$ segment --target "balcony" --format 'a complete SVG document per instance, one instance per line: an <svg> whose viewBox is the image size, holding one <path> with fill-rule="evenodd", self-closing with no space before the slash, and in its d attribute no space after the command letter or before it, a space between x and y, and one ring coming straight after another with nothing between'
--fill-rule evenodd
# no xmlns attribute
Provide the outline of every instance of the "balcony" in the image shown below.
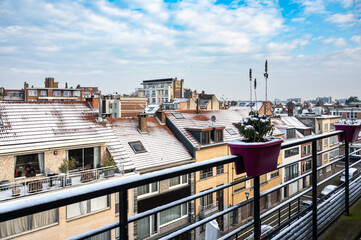
<svg viewBox="0 0 361 240"><path fill-rule="evenodd" d="M29 201L9 201L0 205L0 218L1 222L60 207L98 197L115 193L119 193L119 221L72 237L71 239L84 239L117 229L119 239L132 239L133 235L129 233L134 222L188 202L193 206L183 219L188 220L183 225L153 237L164 239L173 239L179 236L189 233L192 239L201 239L197 234L197 229L204 229L204 225L210 221L222 219L222 228L219 239L260 239L261 232L263 239L317 239L341 214L350 215L350 206L357 202L361 194L361 178L360 173L350 179L346 173L345 184L340 184L339 179L344 170L361 164L361 160L358 159L350 163L349 156L356 154L359 150L349 153L349 144L345 143L317 152L318 140L342 134L342 130L290 142L282 143L282 150L310 142L312 143L312 167L311 171L296 176L274 187L261 191L260 184L260 177L245 178L216 187L134 215L128 213L128 190L147 184L168 179L186 174L193 174L205 169L232 163L237 160L239 156L228 156L185 165L145 174L109 181L100 182L95 187L91 184L85 185L80 190L77 188L69 189L65 192L58 192L38 198L33 198ZM206 211L213 209L210 213L201 217L202 213L197 213L194 209L198 199L207 195L228 189L232 192L232 186L250 180L254 183L252 189L247 187L247 191L254 191L251 197L219 209L212 203L210 208L202 209ZM317 156L336 149L341 149L346 153L320 166L317 165ZM246 218L241 217L241 221L234 221L227 227L230 217L237 216L244 209L248 209ZM278 166L282 173L284 168L310 158L310 155ZM321 197L321 189L330 184L338 186L326 195ZM264 234L266 227L268 231Z"/></svg>

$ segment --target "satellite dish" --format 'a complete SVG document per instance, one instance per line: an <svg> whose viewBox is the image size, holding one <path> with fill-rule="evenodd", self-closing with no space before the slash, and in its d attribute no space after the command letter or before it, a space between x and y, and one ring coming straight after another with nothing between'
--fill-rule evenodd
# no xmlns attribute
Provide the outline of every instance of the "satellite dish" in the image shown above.
<svg viewBox="0 0 361 240"><path fill-rule="evenodd" d="M216 120L216 118L213 114L211 117L212 124L212 128L214 123Z"/></svg>

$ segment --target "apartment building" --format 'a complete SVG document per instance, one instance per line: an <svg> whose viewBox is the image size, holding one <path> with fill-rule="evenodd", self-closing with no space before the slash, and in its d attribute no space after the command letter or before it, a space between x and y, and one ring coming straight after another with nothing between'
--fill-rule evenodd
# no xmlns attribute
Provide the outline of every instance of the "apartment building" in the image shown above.
<svg viewBox="0 0 361 240"><path fill-rule="evenodd" d="M16 103L0 102L0 129L1 133L0 146L0 204L5 204L10 201L28 201L58 192L65 194L73 188L80 188L86 184L96 184L100 181L112 181L101 168L106 155L111 153L117 165L123 171L116 175L121 178L136 174L131 160L109 126L104 122L96 122L97 113L92 111L85 103L65 102L57 103L41 102L31 103L33 102ZM63 239L115 222L119 213L118 201L115 193L101 197L8 221L0 223L0 239L16 238L23 239ZM77 162L74 170L64 173L60 172L60 168L65 159L74 158ZM110 231L102 235L102 239L115 239L116 231ZM133 194L130 190L129 214L133 212L132 198Z"/></svg>
<svg viewBox="0 0 361 240"><path fill-rule="evenodd" d="M90 98L95 95L100 95L100 93L98 87L83 87L79 85L77 85L76 89L82 89L82 91L83 101L84 101L88 98Z"/></svg>
<svg viewBox="0 0 361 240"><path fill-rule="evenodd" d="M305 125L294 116L276 116L271 119L272 122L283 134L284 141L293 141L291 140L306 138L313 135L312 128ZM311 154L312 147L312 143L306 143L301 145L281 150L282 159L282 163L285 164L289 163L304 156L307 156ZM305 172L311 169L311 163L309 158L298 163L293 164L285 168L282 177L284 183L299 176L304 172ZM303 188L310 186L310 176L307 176L305 179L295 182L286 186L284 189L282 198L288 197L296 193Z"/></svg>
<svg viewBox="0 0 361 240"><path fill-rule="evenodd" d="M219 157L230 155L230 152L226 142L233 140L240 139L238 131L233 124L248 116L250 109L245 109L241 110L229 110L207 111L200 111L197 115L196 111L174 112L165 112L167 125L175 135L184 145L197 162ZM210 215L218 211L229 207L243 200L246 200L246 191L251 196L253 195L252 186L252 180L238 184L230 189L207 195L201 198L196 200L194 213L200 219ZM236 175L232 163L227 165L206 169L196 173L194 181L195 183L192 195L214 187L245 178L247 174ZM236 210L229 215L217 219L221 231L226 231L250 216L250 207L247 214L246 205L240 211ZM267 174L261 176L262 186L262 190L281 184L282 180L278 171L273 174ZM197 229L196 235L199 239L204 237L204 228ZM272 202L263 197L262 206L263 210ZM276 130L274 134L281 136L282 132ZM277 201L277 197L269 197ZM216 120L211 121L213 115Z"/></svg>
<svg viewBox="0 0 361 240"><path fill-rule="evenodd" d="M25 100L25 96L24 92L26 92L22 89L6 89L2 88L2 100L0 101L15 102L19 101L23 101Z"/></svg>
<svg viewBox="0 0 361 240"><path fill-rule="evenodd" d="M83 101L83 92L82 88L76 88L70 87L69 89L66 82L64 88L59 88L59 83L54 81L54 78L45 78L45 82L44 87L32 87L34 86L29 87L29 84L25 82L24 85L24 89L25 101L47 101L51 102L68 101Z"/></svg>
<svg viewBox="0 0 361 240"><path fill-rule="evenodd" d="M172 102L174 98L184 98L184 79L178 80L175 78L167 78L165 79L144 80L142 83L143 87L142 89L138 89L138 93L140 97L146 97L148 100L148 104L161 104L165 103Z"/></svg>
<svg viewBox="0 0 361 240"><path fill-rule="evenodd" d="M148 116L145 114L139 114L137 119L131 118L124 118L113 120L112 127L122 145L134 164L135 170L141 174L147 173L194 162L192 157L184 146L173 134L165 124L165 116L160 115L156 116ZM180 199L191 195L192 178L191 175L184 175L158 182L154 182L137 188L134 192L134 214L144 212L151 209ZM150 237L154 238L158 238L167 232L176 230L191 222L192 210L194 206L190 203L185 203L142 219L138 221L134 224L134 233L133 237L136 239L142 239ZM190 235L186 234L182 239L195 239Z"/></svg>
<svg viewBox="0 0 361 240"><path fill-rule="evenodd" d="M110 95L106 95L102 96L101 101L101 113L108 117L116 118L131 117L135 117L140 113L144 111L147 106L147 98L143 97L125 97L119 94L108 94Z"/></svg>
<svg viewBox="0 0 361 240"><path fill-rule="evenodd" d="M334 124L340 122L340 116L326 115L306 114L308 115L300 115L296 117L307 126L311 127L315 134L321 134L330 132L335 131ZM317 142L317 151L323 151L336 146L340 144L336 135L332 137L326 138ZM331 151L321 154L317 156L318 160L318 166L321 166L325 164L338 157L340 152L338 148ZM320 172L320 177L323 178L330 175L334 170L334 166L332 165L327 167L324 171Z"/></svg>

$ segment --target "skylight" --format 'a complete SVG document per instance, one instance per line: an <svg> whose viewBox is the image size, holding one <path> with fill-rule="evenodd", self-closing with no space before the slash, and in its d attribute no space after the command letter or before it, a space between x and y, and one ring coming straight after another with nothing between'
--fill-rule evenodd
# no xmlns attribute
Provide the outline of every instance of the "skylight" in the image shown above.
<svg viewBox="0 0 361 240"><path fill-rule="evenodd" d="M129 144L134 152L134 153L139 154L137 153L142 153L147 152L143 145L140 141L136 141L134 142L129 142Z"/></svg>
<svg viewBox="0 0 361 240"><path fill-rule="evenodd" d="M232 130L234 129L228 128L225 130L231 135L236 135L237 134L236 131Z"/></svg>
<svg viewBox="0 0 361 240"><path fill-rule="evenodd" d="M173 116L177 119L184 119L184 116L180 113L172 113Z"/></svg>

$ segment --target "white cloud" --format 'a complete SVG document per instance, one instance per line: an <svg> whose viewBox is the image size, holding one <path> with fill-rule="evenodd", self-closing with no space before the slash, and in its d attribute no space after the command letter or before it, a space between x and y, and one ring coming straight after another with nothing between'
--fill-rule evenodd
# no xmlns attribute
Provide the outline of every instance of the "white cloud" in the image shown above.
<svg viewBox="0 0 361 240"><path fill-rule="evenodd" d="M352 13L342 14L336 13L338 14L334 14L324 20L327 21L340 25L338 26L345 26L349 27L355 24L356 21L357 23L357 20L353 14Z"/></svg>
<svg viewBox="0 0 361 240"><path fill-rule="evenodd" d="M355 35L350 39L353 41L359 44L361 44L361 36L359 35Z"/></svg>
<svg viewBox="0 0 361 240"><path fill-rule="evenodd" d="M345 46L347 45L347 41L343 38L327 38L329 39L325 39L322 41L326 44L332 44L336 46L336 47L340 47Z"/></svg>
<svg viewBox="0 0 361 240"><path fill-rule="evenodd" d="M322 13L326 13L326 9L323 0L295 0L296 3L298 3L304 7L304 10L305 14Z"/></svg>

